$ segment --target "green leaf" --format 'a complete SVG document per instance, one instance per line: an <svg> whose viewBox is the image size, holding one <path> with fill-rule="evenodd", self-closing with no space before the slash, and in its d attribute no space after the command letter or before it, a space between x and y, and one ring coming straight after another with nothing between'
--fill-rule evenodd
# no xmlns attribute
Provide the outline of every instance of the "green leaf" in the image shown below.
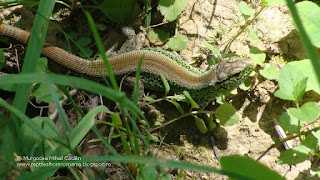
<svg viewBox="0 0 320 180"><path fill-rule="evenodd" d="M205 120L207 120L207 124L208 126L207 127L209 131L211 131L216 128L217 124L216 126L216 122L215 124L213 120L214 118L212 114L209 115L211 116L207 119Z"/></svg>
<svg viewBox="0 0 320 180"><path fill-rule="evenodd" d="M320 114L320 108L317 104L316 102L308 102L306 103L298 109L299 108L289 108L289 113L301 121L304 122L310 123L316 121Z"/></svg>
<svg viewBox="0 0 320 180"><path fill-rule="evenodd" d="M159 174L157 170L154 166L146 166L142 168L141 169L138 173L137 176L137 180L143 180L147 179L154 180L158 179L158 176Z"/></svg>
<svg viewBox="0 0 320 180"><path fill-rule="evenodd" d="M313 72L307 69L308 66L305 66L306 61L299 61L297 62L293 62L289 63L280 70L278 80L280 89L275 92L274 95L282 99L289 100L293 100L297 102L300 100L305 91L308 86L309 83L307 81L309 77L314 78L312 74L307 74L309 75L305 76L305 72L302 71L304 70L308 72ZM314 87L317 85L310 85ZM315 83L319 85L319 82Z"/></svg>
<svg viewBox="0 0 320 180"><path fill-rule="evenodd" d="M203 119L198 117L199 116L194 116L195 120L195 123L199 131L203 134L205 134L208 130L206 125Z"/></svg>
<svg viewBox="0 0 320 180"><path fill-rule="evenodd" d="M276 69L275 67L270 65L271 64L267 64L265 68L263 70L259 70L259 73L264 77L267 79L271 80L272 79L276 79Z"/></svg>
<svg viewBox="0 0 320 180"><path fill-rule="evenodd" d="M256 47L251 47L250 50L250 57L256 64L263 65L263 61L264 62L266 58L266 54Z"/></svg>
<svg viewBox="0 0 320 180"><path fill-rule="evenodd" d="M9 84L11 85L1 86L0 84L0 89L5 90L3 91L15 92L17 88L18 85L16 84Z"/></svg>
<svg viewBox="0 0 320 180"><path fill-rule="evenodd" d="M160 12L165 18L166 19L170 22L175 20L180 15L184 8L185 9L187 5L187 0L160 0L159 2Z"/></svg>
<svg viewBox="0 0 320 180"><path fill-rule="evenodd" d="M188 39L187 38L187 37L182 35L178 35L175 37L170 38L170 39L167 44L169 45L167 46L171 47L169 48L175 51L179 51L186 48Z"/></svg>
<svg viewBox="0 0 320 180"><path fill-rule="evenodd" d="M22 124L21 128L22 136L22 141L23 152L30 156L44 156L54 150L52 146L51 142L48 141L42 138L42 137L26 124ZM60 135L59 131L56 126L50 118L46 117L36 117L32 119L31 119L39 128L46 132L47 136L53 139L54 139L61 136Z"/></svg>
<svg viewBox="0 0 320 180"><path fill-rule="evenodd" d="M232 105L226 103L221 105L220 105L214 113L216 117L220 120L220 124L222 125L229 126L236 124L239 120L239 115L237 111Z"/></svg>
<svg viewBox="0 0 320 180"><path fill-rule="evenodd" d="M239 85L239 87L240 89L245 91L249 89L251 87L252 81L250 78L246 78L248 79L245 79L245 81Z"/></svg>
<svg viewBox="0 0 320 180"><path fill-rule="evenodd" d="M165 88L165 93L167 94L170 90L170 86L167 80L163 74L161 72L160 76Z"/></svg>
<svg viewBox="0 0 320 180"><path fill-rule="evenodd" d="M117 22L122 21L130 17L130 15L136 15L140 12L140 8L138 4L137 4L135 0L115 0L117 1L109 0L102 0L104 1L100 4L96 6L99 9L112 21Z"/></svg>
<svg viewBox="0 0 320 180"><path fill-rule="evenodd" d="M249 28L248 31L249 29L249 34L248 35L251 39L256 40L259 38L258 33L259 32L255 29Z"/></svg>
<svg viewBox="0 0 320 180"><path fill-rule="evenodd" d="M305 78L301 80L296 80L296 82L291 82L294 84L290 84L286 90L286 86L280 85L280 90L278 90L273 94L277 97L286 100L292 100L296 102L300 102L299 101L302 97L305 91L307 80L307 78ZM280 84L280 81L279 82Z"/></svg>
<svg viewBox="0 0 320 180"><path fill-rule="evenodd" d="M232 173L236 174L241 175L247 179L272 180L285 180L282 176L271 170L267 167L266 166L261 164L254 160L247 157L235 156L236 155L233 156L221 157L221 162L220 160L222 170ZM230 180L234 180L239 178L230 178Z"/></svg>
<svg viewBox="0 0 320 180"><path fill-rule="evenodd" d="M215 54L219 57L221 57L221 54L219 50L217 49L212 45L207 42L205 42L202 44Z"/></svg>
<svg viewBox="0 0 320 180"><path fill-rule="evenodd" d="M193 100L188 91L183 91L183 93L189 101L191 105L191 109L196 109L200 108L198 104Z"/></svg>
<svg viewBox="0 0 320 180"><path fill-rule="evenodd" d="M305 59L305 60L291 62L289 63L291 67L295 71L303 74L305 76L303 77L308 77L308 81L307 84L306 91L312 90L319 94L320 94L320 82L318 79L315 71L311 61L309 59Z"/></svg>
<svg viewBox="0 0 320 180"><path fill-rule="evenodd" d="M82 58L91 58L89 57L93 54L93 50L92 50L88 48L84 48L83 50L82 48L82 52L81 50L79 54Z"/></svg>
<svg viewBox="0 0 320 180"><path fill-rule="evenodd" d="M110 112L110 114L112 121L113 122L115 126L119 127L122 126L122 121L118 114L116 113Z"/></svg>
<svg viewBox="0 0 320 180"><path fill-rule="evenodd" d="M154 31L153 29L148 32L147 36L150 42L155 45L161 45L170 38L170 33L165 31L156 29Z"/></svg>
<svg viewBox="0 0 320 180"><path fill-rule="evenodd" d="M280 121L279 123L280 125L284 130L285 131L289 133L296 133L296 135L299 131L299 120L295 117L287 112L283 112L280 117Z"/></svg>
<svg viewBox="0 0 320 180"><path fill-rule="evenodd" d="M47 58L43 57L39 58L38 61L37 66L35 72L37 72L41 73L45 71L47 68L48 70L47 62L48 62Z"/></svg>
<svg viewBox="0 0 320 180"><path fill-rule="evenodd" d="M302 97L304 95L307 84L307 80L309 79L305 78L299 81L295 84L293 94L296 99L296 102L298 102Z"/></svg>
<svg viewBox="0 0 320 180"><path fill-rule="evenodd" d="M309 134L302 142L301 140L301 145L303 145L305 150L307 150L306 154L307 153L311 154L317 152L319 150L318 145L318 139L314 136L311 134Z"/></svg>
<svg viewBox="0 0 320 180"><path fill-rule="evenodd" d="M312 44L317 47L320 48L320 7L315 3L308 1L304 1L296 4L297 11L300 18L302 24Z"/></svg>
<svg viewBox="0 0 320 180"><path fill-rule="evenodd" d="M172 96L169 97L175 100L184 102L188 102L188 101L185 95L179 94L175 94Z"/></svg>
<svg viewBox="0 0 320 180"><path fill-rule="evenodd" d="M4 66L5 68L6 62L3 50L1 48L0 51L0 68L1 70Z"/></svg>
<svg viewBox="0 0 320 180"><path fill-rule="evenodd" d="M148 102L156 100L154 98L150 96L147 96L143 99Z"/></svg>
<svg viewBox="0 0 320 180"><path fill-rule="evenodd" d="M287 164L290 165L296 164L308 159L308 156L305 152L305 151L300 148L296 147L293 148L286 151L281 152L281 153L277 160L277 163L283 164Z"/></svg>
<svg viewBox="0 0 320 180"><path fill-rule="evenodd" d="M286 0L261 0L261 7L264 8L268 6L270 6L276 4L286 4Z"/></svg>
<svg viewBox="0 0 320 180"><path fill-rule="evenodd" d="M32 92L32 96L33 95L38 99L44 102L48 103L53 102L50 91L48 87L48 84L44 83L39 83L41 84L36 84ZM58 96L59 100L62 100L63 98L63 96L61 92L56 88L55 87L56 91L55 92Z"/></svg>
<svg viewBox="0 0 320 180"><path fill-rule="evenodd" d="M167 99L167 101L173 104L177 109L180 113L181 114L185 114L184 110L183 109L179 103L175 101L177 100L173 99L171 100Z"/></svg>
<svg viewBox="0 0 320 180"><path fill-rule="evenodd" d="M80 46L83 48L89 45L91 41L92 40L88 37L83 37L79 38L79 40L77 42L79 45Z"/></svg>
<svg viewBox="0 0 320 180"><path fill-rule="evenodd" d="M251 15L255 14L254 13L253 9L246 4L246 2L242 1L238 4L238 8L240 12L241 12L245 19L248 19Z"/></svg>
<svg viewBox="0 0 320 180"><path fill-rule="evenodd" d="M68 35L73 39L78 39L78 35L79 36L77 32L73 31L69 32L68 31Z"/></svg>

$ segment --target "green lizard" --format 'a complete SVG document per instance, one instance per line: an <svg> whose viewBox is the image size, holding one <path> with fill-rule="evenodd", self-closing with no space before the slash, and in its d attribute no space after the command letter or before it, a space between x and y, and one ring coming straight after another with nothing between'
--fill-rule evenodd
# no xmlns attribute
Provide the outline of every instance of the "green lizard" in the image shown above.
<svg viewBox="0 0 320 180"><path fill-rule="evenodd" d="M141 80L145 88L148 89L158 91L164 91L164 86L160 76L161 73L168 81L172 92L176 93L180 93L185 90L189 92L192 97L202 106L213 100L219 95L232 90L239 86L249 75L253 69L252 62L247 59L233 57L225 60L207 72L202 72L188 64L178 57L167 51L149 48L150 49L136 50L124 53L108 59L109 62L114 73L117 77L130 76L134 76L139 61L142 56L144 57L141 69ZM77 72L92 76L100 76L100 74L107 76L107 73L102 60L89 61L69 53L60 48L53 46L47 45L42 49L42 54L62 65ZM11 37L25 43L27 43L30 34L26 31L9 25L0 24L0 34Z"/></svg>

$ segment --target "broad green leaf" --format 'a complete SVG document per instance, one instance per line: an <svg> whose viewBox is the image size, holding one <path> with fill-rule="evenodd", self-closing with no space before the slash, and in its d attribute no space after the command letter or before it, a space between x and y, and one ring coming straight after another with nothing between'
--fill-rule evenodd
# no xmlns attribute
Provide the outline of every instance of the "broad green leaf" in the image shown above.
<svg viewBox="0 0 320 180"><path fill-rule="evenodd" d="M79 45L80 46L83 48L89 45L91 41L92 40L88 37L83 37L79 38L79 40L77 42Z"/></svg>
<svg viewBox="0 0 320 180"><path fill-rule="evenodd" d="M83 48L85 49L81 49L83 50L79 52L79 55L83 58L87 58L88 60L93 53L93 50L92 50L88 48Z"/></svg>
<svg viewBox="0 0 320 180"><path fill-rule="evenodd" d="M300 18L301 18L301 22L312 44L317 47L320 48L320 7L315 3L308 1L304 1L296 4L297 11Z"/></svg>
<svg viewBox="0 0 320 180"><path fill-rule="evenodd" d="M0 51L0 68L1 70L4 66L5 68L6 62L3 50L1 48Z"/></svg>
<svg viewBox="0 0 320 180"><path fill-rule="evenodd" d="M320 114L320 108L317 104L316 102L308 102L306 103L298 109L299 108L289 108L289 113L301 121L304 122L310 123L316 121Z"/></svg>
<svg viewBox="0 0 320 180"><path fill-rule="evenodd" d="M259 38L258 33L259 32L255 29L249 28L248 31L249 29L249 34L248 35L251 39L256 40Z"/></svg>
<svg viewBox="0 0 320 180"><path fill-rule="evenodd" d="M280 86L280 90L278 90L273 94L277 97L286 100L292 100L296 102L300 102L299 101L302 97L305 92L306 85L307 81L307 78L302 78L304 79L293 81L286 89L286 86L282 85L281 87L281 83ZM283 80L282 83L283 84ZM280 80L279 82L280 83Z"/></svg>
<svg viewBox="0 0 320 180"><path fill-rule="evenodd" d="M47 62L48 62L47 58L43 57L39 58L38 61L37 66L35 72L40 72L38 73L44 72L47 68L48 70Z"/></svg>
<svg viewBox="0 0 320 180"><path fill-rule="evenodd" d="M178 35L175 37L170 38L170 39L167 44L169 45L167 46L171 47L169 48L175 51L179 51L186 48L188 39L187 38L187 37L182 35Z"/></svg>
<svg viewBox="0 0 320 180"><path fill-rule="evenodd" d="M259 73L264 77L267 79L271 80L272 79L276 79L276 69L275 67L270 65L271 64L267 64L265 68L263 70L259 70Z"/></svg>
<svg viewBox="0 0 320 180"><path fill-rule="evenodd" d="M283 112L280 117L280 121L279 123L280 125L284 130L285 131L289 133L298 133L299 131L299 125L298 127L299 120L295 117L287 112Z"/></svg>
<svg viewBox="0 0 320 180"><path fill-rule="evenodd" d="M140 9L138 5L135 0L115 0L117 1L109 0L103 0L103 2L101 4L97 5L97 8L101 10L111 21L117 22L122 21L130 17L130 15L137 15L140 11Z"/></svg>
<svg viewBox="0 0 320 180"><path fill-rule="evenodd" d="M235 108L231 105L226 103L221 105L220 105L214 113L216 117L220 120L220 124L222 125L229 126L236 124L239 120L239 115Z"/></svg>
<svg viewBox="0 0 320 180"><path fill-rule="evenodd" d="M286 4L286 0L261 0L261 7L264 8L268 6L270 6L276 4Z"/></svg>
<svg viewBox="0 0 320 180"><path fill-rule="evenodd" d="M313 72L307 69L305 69L309 66L305 66L306 62L307 61L296 61L298 62L293 62L289 63L280 70L278 80L280 89L275 92L274 95L282 99L289 100L293 100L297 102L298 102L304 93L304 92L308 86L309 82L307 82L307 80L309 81L309 77L313 78L312 77L312 74L307 75L302 71ZM319 82L315 83L319 85ZM315 73L314 76L316 76ZM316 85L311 85L314 86Z"/></svg>
<svg viewBox="0 0 320 180"><path fill-rule="evenodd" d="M248 19L252 14L253 16L254 12L252 8L248 6L248 4L246 2L242 1L238 4L238 8L240 12L241 12L245 19Z"/></svg>
<svg viewBox="0 0 320 180"><path fill-rule="evenodd" d="M68 32L68 35L73 39L78 39L79 34L77 32L71 31L72 32Z"/></svg>
<svg viewBox="0 0 320 180"><path fill-rule="evenodd" d="M256 64L263 65L264 60L265 62L266 54L256 47L251 47L250 50L250 57Z"/></svg>
<svg viewBox="0 0 320 180"><path fill-rule="evenodd" d="M247 78L244 82L239 85L239 88L245 91L249 89L251 87L252 81L250 78Z"/></svg>
<svg viewBox="0 0 320 180"><path fill-rule="evenodd" d="M170 38L170 33L162 30L153 29L148 32L147 36L150 42L155 45L161 45Z"/></svg>
<svg viewBox="0 0 320 180"><path fill-rule="evenodd" d="M205 42L202 44L215 54L219 57L221 57L221 54L219 50L214 47L214 46L207 42Z"/></svg>
<svg viewBox="0 0 320 180"><path fill-rule="evenodd" d="M194 116L195 120L195 123L199 131L203 134L205 134L208 130L206 125L203 119L198 117L199 116Z"/></svg>
<svg viewBox="0 0 320 180"><path fill-rule="evenodd" d="M159 2L160 12L165 18L166 19L170 22L175 20L180 15L184 8L185 9L187 5L187 0L160 0Z"/></svg>
<svg viewBox="0 0 320 180"><path fill-rule="evenodd" d="M305 78L299 81L295 84L293 94L296 99L296 102L300 101L300 100L302 97L304 95L307 84L307 78Z"/></svg>
<svg viewBox="0 0 320 180"><path fill-rule="evenodd" d="M247 179L272 180L285 180L282 176L271 170L267 167L266 166L261 164L254 160L247 157L235 156L236 155L233 156L221 157L221 162L220 160L222 170L232 173L236 174L241 175ZM231 178L230 176L230 180L235 180L239 178Z"/></svg>
<svg viewBox="0 0 320 180"><path fill-rule="evenodd" d="M51 99L51 94L48 87L48 84L44 83L39 83L41 84L37 83L32 92L32 96L33 95L38 99L44 102L51 103L49 102L53 102L52 97ZM63 95L62 94L59 90L55 88L57 90L55 91L58 96L59 100L62 100L63 99Z"/></svg>
<svg viewBox="0 0 320 180"><path fill-rule="evenodd" d="M314 136L311 134L309 134L302 142L301 140L301 145L305 146L303 148L307 150L307 153L314 153L318 151L319 150L318 143L318 139Z"/></svg>
<svg viewBox="0 0 320 180"><path fill-rule="evenodd" d="M225 97L229 95L223 95L225 94L221 95L216 98L216 102L219 104L223 104L226 103L225 98Z"/></svg>
<svg viewBox="0 0 320 180"><path fill-rule="evenodd" d="M29 156L44 156L51 152L50 151L54 150L51 143L43 138L31 128L26 124L22 124L21 129L22 135L23 153L27 154ZM36 117L32 119L31 119L36 125L44 131L45 131L47 135L53 139L59 137L60 135L59 131L53 121L47 117Z"/></svg>
<svg viewBox="0 0 320 180"><path fill-rule="evenodd" d="M146 180L144 179L156 180L158 178L159 174L156 168L157 167L151 166L143 166L145 167L141 168L137 175L137 180Z"/></svg>
<svg viewBox="0 0 320 180"><path fill-rule="evenodd" d="M308 156L305 152L301 147L295 147L292 149L290 149L286 151L281 152L281 153L277 160L277 163L283 164L287 164L291 165L296 164L308 159Z"/></svg>
<svg viewBox="0 0 320 180"><path fill-rule="evenodd" d="M287 64L290 64L291 68L293 68L293 71L299 72L303 74L305 76L303 77L308 77L307 88L306 86L306 91L312 90L319 94L320 94L320 82L318 79L315 71L311 61L309 59L305 59L305 60L291 62Z"/></svg>

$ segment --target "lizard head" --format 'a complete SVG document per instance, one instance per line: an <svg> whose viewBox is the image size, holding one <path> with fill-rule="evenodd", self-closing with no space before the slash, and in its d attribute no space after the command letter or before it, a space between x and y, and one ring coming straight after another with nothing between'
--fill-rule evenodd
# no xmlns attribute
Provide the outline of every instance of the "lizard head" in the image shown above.
<svg viewBox="0 0 320 180"><path fill-rule="evenodd" d="M219 64L218 65L216 71L217 78L217 82L221 82L233 76L242 74L241 73L241 71L245 70L248 67L252 67L253 62L251 60L243 58L236 57L232 57L223 61Z"/></svg>

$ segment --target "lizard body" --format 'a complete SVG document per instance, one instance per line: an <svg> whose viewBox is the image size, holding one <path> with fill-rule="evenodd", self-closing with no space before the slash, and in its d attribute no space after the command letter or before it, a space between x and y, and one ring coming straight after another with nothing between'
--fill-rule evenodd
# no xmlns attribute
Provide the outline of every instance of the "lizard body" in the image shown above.
<svg viewBox="0 0 320 180"><path fill-rule="evenodd" d="M204 104L215 99L219 94L233 90L238 86L248 77L252 70L252 62L247 59L234 57L223 61L212 69L206 72L202 72L188 64L178 57L167 51L158 49L145 49L141 50L135 50L118 55L114 57L108 58L108 60L115 75L119 77L126 75L134 75L141 57L144 56L144 57L141 69L141 79L144 86L147 89L158 91L164 91L164 86L160 76L161 73L168 80L172 92L178 93L185 90L189 91L190 95L201 103L199 104ZM62 65L77 72L92 76L100 76L100 71L102 75L107 76L107 73L102 60L88 61L90 60L83 59L64 50L46 43L42 51L42 54ZM27 43L30 33L19 28L8 25L0 24L0 34L13 38L23 43Z"/></svg>

